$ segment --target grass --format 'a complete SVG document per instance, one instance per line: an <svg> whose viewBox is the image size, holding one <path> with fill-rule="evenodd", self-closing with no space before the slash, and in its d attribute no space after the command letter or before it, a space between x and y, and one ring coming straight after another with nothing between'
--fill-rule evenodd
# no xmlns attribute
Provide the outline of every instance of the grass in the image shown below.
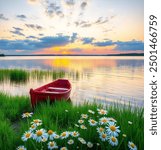
<svg viewBox="0 0 161 150"><path fill-rule="evenodd" d="M53 79L62 78L65 76L65 72L63 71L49 71L49 70L47 71L43 70L45 71L39 70L32 70L28 71L30 70L16 69L0 69L0 81L2 82L6 80L8 80L14 83L24 83L28 81L30 77L33 79L37 79L42 80L43 78L51 76Z"/></svg>
<svg viewBox="0 0 161 150"><path fill-rule="evenodd" d="M83 137L87 141L91 141L89 142L95 143L92 149L114 149L127 150L129 149L127 145L129 141L133 141L137 146L138 150L144 150L144 125L143 108L132 108L129 106L121 106L116 104L114 105L104 107L108 112L107 117L112 117L117 120L117 126L121 126L120 127L121 132L118 137L119 145L115 147L110 146L107 142L101 142L96 131L96 127L90 127L88 121L84 123L87 127L87 130L83 130L75 126L75 124L79 124L78 121L80 118L81 114L88 114L88 116L98 121L98 114L96 113L93 115L88 112L89 109L97 112L97 108L102 108L103 106L95 104L96 103L90 104L86 103L83 105L75 106L68 102L63 101L61 102L57 102L51 105L47 104L42 104L37 107L34 111L34 115L30 118L26 118L22 119L21 115L25 112L31 112L32 110L30 103L29 97L23 96L10 96L0 92L0 149L6 150L11 149L9 150L15 149L20 145L25 145L28 150L36 149L34 148L41 149L43 145L43 150L47 149L47 143L37 143L30 139L26 142L22 142L21 138L24 132L28 130L29 126L29 122L30 122L34 119L38 119L42 120L43 124L40 128L44 128L47 130L51 129L56 132L60 135L64 131L77 131L80 133L80 137ZM67 139L63 140L55 140L58 145L63 145L68 147L68 149L77 149L78 145L80 147L78 148L83 150L88 149L86 145L81 144L76 138L72 138L75 142L71 147L67 144ZM122 134L126 134L127 136L126 138L122 138ZM133 124L131 125L127 124L130 120ZM95 144L99 142L100 146L95 145Z"/></svg>

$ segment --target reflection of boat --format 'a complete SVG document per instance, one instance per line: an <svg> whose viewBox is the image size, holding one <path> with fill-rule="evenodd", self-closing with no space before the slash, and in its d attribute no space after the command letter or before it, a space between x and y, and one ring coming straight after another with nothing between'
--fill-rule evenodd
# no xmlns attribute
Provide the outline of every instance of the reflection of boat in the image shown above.
<svg viewBox="0 0 161 150"><path fill-rule="evenodd" d="M71 85L69 81L65 79L60 79L56 80L50 83L36 89L35 90L31 89L30 88L31 103L33 108L38 102L45 101L49 99L50 101L51 102L57 100L68 100L70 95L71 89Z"/></svg>

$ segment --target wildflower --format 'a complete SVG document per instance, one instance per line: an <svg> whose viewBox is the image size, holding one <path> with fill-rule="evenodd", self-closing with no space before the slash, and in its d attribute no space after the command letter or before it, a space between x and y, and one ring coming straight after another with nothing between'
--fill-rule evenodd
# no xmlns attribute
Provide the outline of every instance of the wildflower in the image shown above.
<svg viewBox="0 0 161 150"><path fill-rule="evenodd" d="M32 113L27 112L22 114L22 118L25 118L32 117L33 113L31 112Z"/></svg>
<svg viewBox="0 0 161 150"><path fill-rule="evenodd" d="M78 120L79 125L80 124L84 123L84 120L80 119L81 120Z"/></svg>
<svg viewBox="0 0 161 150"><path fill-rule="evenodd" d="M98 146L100 146L100 144L98 143L95 144Z"/></svg>
<svg viewBox="0 0 161 150"><path fill-rule="evenodd" d="M58 147L56 143L57 142L52 141L48 143L48 149L52 150L53 149L57 149Z"/></svg>
<svg viewBox="0 0 161 150"><path fill-rule="evenodd" d="M99 136L102 141L107 141L108 139L108 135L104 132L99 134L101 135Z"/></svg>
<svg viewBox="0 0 161 150"><path fill-rule="evenodd" d="M42 142L46 142L47 140L47 138L43 137L42 140Z"/></svg>
<svg viewBox="0 0 161 150"><path fill-rule="evenodd" d="M81 114L81 116L83 119L87 119L88 117L88 115L86 114Z"/></svg>
<svg viewBox="0 0 161 150"><path fill-rule="evenodd" d="M30 123L33 125L39 126L42 125L42 120L36 119L34 120L32 120L34 121Z"/></svg>
<svg viewBox="0 0 161 150"><path fill-rule="evenodd" d="M21 139L23 140L21 141L26 141L32 137L32 132L30 131L28 131L24 133Z"/></svg>
<svg viewBox="0 0 161 150"><path fill-rule="evenodd" d="M91 110L88 110L89 113L94 114L95 114L95 112Z"/></svg>
<svg viewBox="0 0 161 150"><path fill-rule="evenodd" d="M79 127L79 125L77 124L74 125L77 127Z"/></svg>
<svg viewBox="0 0 161 150"><path fill-rule="evenodd" d="M114 136L117 137L118 135L119 132L120 134L119 126L116 126L114 122L109 122L109 126L107 127L105 128L107 128L107 132L110 136Z"/></svg>
<svg viewBox="0 0 161 150"><path fill-rule="evenodd" d="M114 122L118 122L113 118L108 118L108 121Z"/></svg>
<svg viewBox="0 0 161 150"><path fill-rule="evenodd" d="M59 139L60 137L60 136L56 134L54 137L55 139Z"/></svg>
<svg viewBox="0 0 161 150"><path fill-rule="evenodd" d="M132 125L132 122L130 121L127 122L129 123L127 124Z"/></svg>
<svg viewBox="0 0 161 150"><path fill-rule="evenodd" d="M93 147L93 143L89 142L88 141L87 145L90 149L91 148Z"/></svg>
<svg viewBox="0 0 161 150"><path fill-rule="evenodd" d="M109 140L108 138L110 144L113 146L117 146L118 145L118 141L116 137L112 136L110 138L109 136Z"/></svg>
<svg viewBox="0 0 161 150"><path fill-rule="evenodd" d="M61 150L68 150L67 147L63 147L61 148L59 149Z"/></svg>
<svg viewBox="0 0 161 150"><path fill-rule="evenodd" d="M106 115L107 113L107 111L103 109L97 109L98 113L98 114L102 115Z"/></svg>
<svg viewBox="0 0 161 150"><path fill-rule="evenodd" d="M107 117L103 117L99 119L99 123L102 125L104 125L108 123L109 121Z"/></svg>
<svg viewBox="0 0 161 150"><path fill-rule="evenodd" d="M32 124L34 125L30 125L32 126L28 129L31 131L34 131L36 129L36 125Z"/></svg>
<svg viewBox="0 0 161 150"><path fill-rule="evenodd" d="M86 129L88 128L84 125L81 125L80 128L82 129Z"/></svg>
<svg viewBox="0 0 161 150"><path fill-rule="evenodd" d="M56 133L51 130L48 130L48 133L47 131L49 139L52 140L53 140L54 136L55 138Z"/></svg>
<svg viewBox="0 0 161 150"><path fill-rule="evenodd" d="M124 138L128 136L126 134L122 134L122 135Z"/></svg>
<svg viewBox="0 0 161 150"><path fill-rule="evenodd" d="M74 140L70 139L70 141L69 139L67 143L70 145L74 144Z"/></svg>
<svg viewBox="0 0 161 150"><path fill-rule="evenodd" d="M79 133L75 131L73 131L72 133L71 131L71 136L76 137L80 136L79 135Z"/></svg>
<svg viewBox="0 0 161 150"><path fill-rule="evenodd" d="M61 139L65 139L69 137L69 132L66 131L66 132L61 133L60 137L61 135Z"/></svg>
<svg viewBox="0 0 161 150"><path fill-rule="evenodd" d="M104 132L105 129L102 127L98 127L97 130L98 133L100 133Z"/></svg>
<svg viewBox="0 0 161 150"><path fill-rule="evenodd" d="M82 144L86 144L86 142L83 138L79 137L78 139Z"/></svg>
<svg viewBox="0 0 161 150"><path fill-rule="evenodd" d="M46 130L42 129L38 130L36 130L36 132L37 133L33 134L33 140L34 138L37 142L41 142L43 138L47 138L48 136L46 132Z"/></svg>
<svg viewBox="0 0 161 150"><path fill-rule="evenodd" d="M96 126L97 125L97 121L96 121L92 119L88 120L88 121L91 126Z"/></svg>
<svg viewBox="0 0 161 150"><path fill-rule="evenodd" d="M22 146L18 146L16 150L27 150L27 148L25 148L25 147L21 145Z"/></svg>
<svg viewBox="0 0 161 150"><path fill-rule="evenodd" d="M133 142L129 141L128 144L128 148L129 146L130 150L137 150L137 148L135 144Z"/></svg>

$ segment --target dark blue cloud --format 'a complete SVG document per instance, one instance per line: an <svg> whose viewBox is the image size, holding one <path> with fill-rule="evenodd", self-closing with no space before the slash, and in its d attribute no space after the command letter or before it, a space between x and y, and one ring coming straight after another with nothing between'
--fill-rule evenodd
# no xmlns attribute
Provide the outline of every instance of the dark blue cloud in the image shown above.
<svg viewBox="0 0 161 150"><path fill-rule="evenodd" d="M26 27L36 30L42 30L44 28L42 26L33 24L25 24Z"/></svg>
<svg viewBox="0 0 161 150"><path fill-rule="evenodd" d="M26 39L28 40L14 40L0 39L0 49L3 50L37 50L45 48L48 48L54 46L63 46L73 42L73 35L71 36L64 36L60 34L59 35L51 37L49 36L40 38L36 40Z"/></svg>
<svg viewBox="0 0 161 150"><path fill-rule="evenodd" d="M122 50L122 51L126 50L124 51L129 50L144 50L144 43L141 41L134 40L125 42L119 41L115 42L117 46L116 45L115 50Z"/></svg>
<svg viewBox="0 0 161 150"><path fill-rule="evenodd" d="M15 16L19 19L23 20L27 18L25 15L22 14L20 15Z"/></svg>
<svg viewBox="0 0 161 150"><path fill-rule="evenodd" d="M22 33L23 29L18 27L13 27L14 30L11 30L10 32L16 35L22 36L26 36Z"/></svg>
<svg viewBox="0 0 161 150"><path fill-rule="evenodd" d="M83 44L91 44L93 42L94 38L91 38L88 37L80 39L82 40Z"/></svg>
<svg viewBox="0 0 161 150"><path fill-rule="evenodd" d="M5 17L4 14L1 13L0 16L0 20L7 20L9 19Z"/></svg>
<svg viewBox="0 0 161 150"><path fill-rule="evenodd" d="M92 43L93 45L101 47L114 45L114 42L112 40L109 40L105 41Z"/></svg>

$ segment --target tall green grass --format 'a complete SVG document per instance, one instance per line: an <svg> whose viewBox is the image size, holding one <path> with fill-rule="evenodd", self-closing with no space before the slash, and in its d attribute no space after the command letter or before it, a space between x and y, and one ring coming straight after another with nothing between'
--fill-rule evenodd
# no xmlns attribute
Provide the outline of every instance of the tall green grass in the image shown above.
<svg viewBox="0 0 161 150"><path fill-rule="evenodd" d="M64 101L56 102L51 105L48 103L39 104L34 111L34 114L32 118L24 119L23 120L21 116L23 112L31 112L32 110L30 103L29 97L20 96L22 97L16 96L11 96L1 93L0 94L0 139L2 139L0 142L0 149L6 150L9 149L11 150L24 143L21 141L21 137L25 131L27 131L29 127L27 122L31 122L34 119L40 119L43 121L42 128L45 128L47 130L51 129L55 131L59 134L64 131L78 131L83 138L87 141L90 141L94 143L98 142L98 135L95 131L95 128L91 127L87 124L88 130L83 130L75 126L79 119L81 114L87 114L93 118L98 120L98 115L90 115L88 112L89 109L96 112L97 108L104 107L100 105L99 106L95 103L91 104L86 103L85 105L75 106L68 102ZM128 141L133 141L137 146L139 150L144 150L144 125L143 108L131 108L130 106L110 105L112 106L107 106L103 109L107 109L108 111L107 117L112 117L116 119L117 123L120 127L121 132L118 139L121 144L119 147L120 150L127 150L128 146L127 145ZM118 147L114 148L107 144L103 144L98 147L95 145L93 149L118 149ZM77 145L78 147L83 150L87 149L87 146L82 146L78 140L75 140L75 144L73 145L71 149L77 149ZM25 143L26 147L30 150L35 149L33 145L30 140ZM66 140L57 140L57 145L65 145L69 148L68 144L65 144ZM41 149L42 144L35 143L38 149ZM126 138L122 138L122 134L126 134L127 136ZM128 124L128 120L134 123L131 125ZM42 145L44 145L44 149L46 149L46 143Z"/></svg>

